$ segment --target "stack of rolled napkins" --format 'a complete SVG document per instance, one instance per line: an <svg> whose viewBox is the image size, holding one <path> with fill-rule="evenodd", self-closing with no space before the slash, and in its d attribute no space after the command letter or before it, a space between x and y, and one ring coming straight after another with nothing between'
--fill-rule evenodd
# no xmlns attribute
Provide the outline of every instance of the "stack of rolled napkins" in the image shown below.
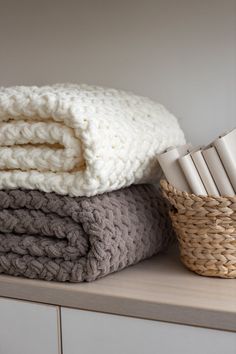
<svg viewBox="0 0 236 354"><path fill-rule="evenodd" d="M204 146L193 148L191 144L186 144L181 146L168 148L166 151L158 155L158 160L165 176L169 183L173 185L178 190L203 196L211 196L215 197L224 196L233 197L236 193L236 127L230 131L224 133L218 137L212 142L205 147Z"/></svg>
<svg viewBox="0 0 236 354"><path fill-rule="evenodd" d="M162 250L166 245L171 234L166 205L158 191L152 184L158 181L160 174L157 154L172 146L185 144L184 136L176 119L162 106L148 99L121 91L83 85L62 84L50 86L38 87L19 86L8 88L0 88L0 273L39 279L76 282L91 281L121 269L153 255Z"/></svg>

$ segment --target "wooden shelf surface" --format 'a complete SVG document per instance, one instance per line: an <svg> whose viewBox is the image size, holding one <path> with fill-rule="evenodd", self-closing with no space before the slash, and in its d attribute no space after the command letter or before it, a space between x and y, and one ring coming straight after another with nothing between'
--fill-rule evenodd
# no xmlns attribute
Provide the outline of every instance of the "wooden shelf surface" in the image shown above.
<svg viewBox="0 0 236 354"><path fill-rule="evenodd" d="M0 275L0 296L63 306L94 311L124 315L147 319L164 321L227 330L236 331L236 280L201 277L189 271L180 263L177 252L171 252L166 255L157 256L121 271L91 283L74 284L70 283L59 283L25 279L22 278Z"/></svg>

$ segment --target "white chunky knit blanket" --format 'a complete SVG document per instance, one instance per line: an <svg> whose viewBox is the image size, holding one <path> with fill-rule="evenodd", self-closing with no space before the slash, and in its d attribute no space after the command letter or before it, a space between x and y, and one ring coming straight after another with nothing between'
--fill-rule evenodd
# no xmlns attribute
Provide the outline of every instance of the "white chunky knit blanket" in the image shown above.
<svg viewBox="0 0 236 354"><path fill-rule="evenodd" d="M159 168L156 155L172 145L179 145L185 142L183 133L178 124L177 120L161 105L154 102L149 99L113 89L83 85L67 84L58 84L53 86L35 87L18 86L7 88L0 88L0 189L13 188L39 189L45 192L55 192L62 195L79 196L90 196L113 190L136 183L155 182L159 176Z"/></svg>

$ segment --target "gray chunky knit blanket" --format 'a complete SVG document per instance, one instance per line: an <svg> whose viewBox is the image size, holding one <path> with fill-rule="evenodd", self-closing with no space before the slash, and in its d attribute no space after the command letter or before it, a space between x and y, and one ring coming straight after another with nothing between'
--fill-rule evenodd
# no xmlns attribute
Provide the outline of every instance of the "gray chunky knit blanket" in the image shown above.
<svg viewBox="0 0 236 354"><path fill-rule="evenodd" d="M38 191L20 190L21 189L0 191L0 273L48 280L78 282L94 280L133 264L141 260L149 257L160 251L165 247L172 232L165 203L160 193L152 185L133 185L133 186L113 192L88 198L84 197L76 197L60 196L54 193L46 193Z"/></svg>

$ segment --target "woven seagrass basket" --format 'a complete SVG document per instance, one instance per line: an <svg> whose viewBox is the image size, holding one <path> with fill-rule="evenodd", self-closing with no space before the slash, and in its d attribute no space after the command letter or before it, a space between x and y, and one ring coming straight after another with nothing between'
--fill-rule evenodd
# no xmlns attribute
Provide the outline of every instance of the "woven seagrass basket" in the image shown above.
<svg viewBox="0 0 236 354"><path fill-rule="evenodd" d="M181 259L184 265L191 270L201 275L225 278L236 278L236 197L223 197L199 196L185 192L178 191L166 181L162 179L161 186L164 196L170 202L170 215L173 227L177 235Z"/></svg>

